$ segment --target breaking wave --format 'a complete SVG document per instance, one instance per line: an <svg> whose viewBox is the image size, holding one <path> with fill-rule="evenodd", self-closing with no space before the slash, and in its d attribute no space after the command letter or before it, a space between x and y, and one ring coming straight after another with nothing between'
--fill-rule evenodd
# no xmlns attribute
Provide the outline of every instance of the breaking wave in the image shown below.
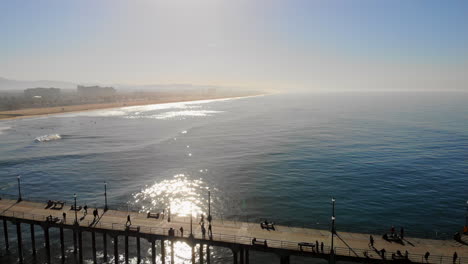
<svg viewBox="0 0 468 264"><path fill-rule="evenodd" d="M58 140L62 138L61 135L57 134L47 134L49 135L45 135L37 137L33 140L36 142L46 142L56 140Z"/></svg>

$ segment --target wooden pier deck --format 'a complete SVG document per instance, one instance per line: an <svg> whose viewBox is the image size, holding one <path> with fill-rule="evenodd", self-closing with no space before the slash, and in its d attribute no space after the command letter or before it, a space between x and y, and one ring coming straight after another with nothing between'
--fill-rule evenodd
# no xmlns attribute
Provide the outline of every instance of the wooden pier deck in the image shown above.
<svg viewBox="0 0 468 264"><path fill-rule="evenodd" d="M68 203L61 210L46 209L46 203L1 199L0 204L0 217L4 222L4 233L7 232L6 227L7 221L41 226L46 234L46 246L49 246L47 231L50 228L73 229L78 235L79 239L78 252L82 262L81 243L81 232L99 233L103 233L113 237L115 243L118 236L134 237L146 239L152 243L153 251L153 262L155 262L154 241L185 241L191 245L197 244L206 245L208 256L204 258L206 263L210 263L209 252L209 246L220 246L232 249L235 263L249 263L248 250L271 252L276 254L280 257L281 263L289 263L290 256L296 255L330 259L331 232L327 230L321 230L275 225L275 230L266 230L261 228L259 223L254 223L212 220L212 236L208 236L208 223L205 218L206 236L202 235L199 219L193 219L193 238L189 238L190 230L190 218L172 216L169 223L167 215L158 219L148 217L146 213L130 212L98 209L98 217L94 220L93 213L94 208L88 208L88 212L85 216L83 208L77 212L79 224L75 225L75 214ZM403 262L426 263L453 263L453 254L457 251L458 257L455 263L468 263L468 245L453 240L439 240L405 237L401 243L389 242L383 239L381 235L373 234L375 240L374 248L369 246L369 234L342 232L338 229L334 237L334 250L335 260L353 260L362 261L366 260L373 263L391 261L393 253L399 251L404 255L408 250L408 260L399 260ZM299 243L306 242L314 244L324 242L324 249L307 247L300 248ZM252 238L262 242L266 240L268 246L252 245ZM57 217L60 221L52 222L47 220L48 216ZM378 253L383 247L387 251L384 258ZM127 223L127 214L130 214L131 224L129 229ZM174 237L169 235L169 228L175 229ZM427 262L424 256L426 251L430 253ZM179 230L181 226L184 230L183 237ZM196 263L204 263L201 257ZM93 239L93 249L97 248ZM119 252L114 246L114 254ZM66 220L63 219L63 213L66 213ZM50 263L50 248L48 257ZM21 247L20 240L17 247ZM23 256L19 256L21 262Z"/></svg>

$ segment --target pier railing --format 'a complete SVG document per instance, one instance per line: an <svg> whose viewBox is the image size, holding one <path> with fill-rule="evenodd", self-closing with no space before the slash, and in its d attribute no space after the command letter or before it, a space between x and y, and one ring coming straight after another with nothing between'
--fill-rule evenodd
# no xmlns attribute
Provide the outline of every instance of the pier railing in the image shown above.
<svg viewBox="0 0 468 264"><path fill-rule="evenodd" d="M238 227L246 223L257 224L265 220L265 218L259 217L244 217L238 216L235 218L226 218L221 215L212 214L214 222L218 222L225 226ZM440 232L436 230L424 232L420 231L405 230L405 235L408 237L424 238L442 240L452 239L454 234L445 232ZM374 228L359 228L359 230L352 228L348 228L341 226L337 226L337 232L357 232L361 233L374 234L379 236L388 233L388 229ZM278 225L290 228L316 229L325 230L331 230L331 223L321 224L299 225L283 224L277 221L273 218L269 217L269 221L274 222ZM130 203L109 203L108 205L110 209L132 212L145 212L140 207ZM22 195L22 199L34 202L46 203L51 198L47 199L42 197L38 197L26 195ZM186 223L190 223L190 217L187 217L171 215L171 219ZM18 194L0 193L0 198L5 198L15 200L18 198ZM94 208L96 205L99 209L104 207L104 203L95 203L93 202L88 204L88 208ZM54 198L63 201L68 205L74 204L74 200L70 199ZM168 211L163 208L159 209L154 209L154 211L159 212L165 211L167 213ZM83 201L78 200L76 204L84 206Z"/></svg>
<svg viewBox="0 0 468 264"><path fill-rule="evenodd" d="M309 248L301 249L298 241L274 240L260 237L256 237L257 241L267 241L267 248L272 248L296 251L302 251L311 252L318 255L329 255L331 251L330 246L324 246L322 250L317 248L313 250ZM202 232L194 232L193 235L195 239L216 241L221 242L248 245L252 245L252 241L254 237L240 236L218 233L213 233L211 237L207 235L203 236ZM366 258L371 252L374 256L380 254L374 249L366 249L339 247L334 247L334 255L362 258ZM79 221L79 226L84 227L121 231L126 231L127 225L120 223L104 223L87 220ZM444 263L452 262L452 256L434 255L430 255L426 262L425 256L420 254L409 254L408 259L414 262ZM21 212L7 211L2 211L0 215L4 216L46 222L48 216ZM139 225L139 232L143 233L168 236L169 232L169 228ZM385 259L391 259L393 255L398 256L397 252L387 251ZM468 264L468 259L459 257L456 262L460 264ZM74 223L74 219L71 217L65 220L61 223L70 225ZM175 237L182 237L179 230L174 230ZM183 237L187 239L189 234L187 231ZM312 240L307 242L313 243ZM256 246L261 248L262 246Z"/></svg>

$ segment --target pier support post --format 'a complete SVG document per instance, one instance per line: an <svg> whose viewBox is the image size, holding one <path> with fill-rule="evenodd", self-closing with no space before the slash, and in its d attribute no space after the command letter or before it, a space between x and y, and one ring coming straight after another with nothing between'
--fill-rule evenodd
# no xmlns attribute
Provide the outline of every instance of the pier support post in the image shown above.
<svg viewBox="0 0 468 264"><path fill-rule="evenodd" d="M76 256L77 255L78 251L77 242L77 231L75 227L73 230L73 239L74 251L74 255ZM75 258L76 261L76 257Z"/></svg>
<svg viewBox="0 0 468 264"><path fill-rule="evenodd" d="M210 250L210 246L211 245L207 244L207 248L206 250L207 254L206 259L207 264L211 264L211 259Z"/></svg>
<svg viewBox="0 0 468 264"><path fill-rule="evenodd" d="M64 237L64 233L63 226L60 226L60 239L61 253L61 257L62 263L65 263L65 254Z"/></svg>
<svg viewBox="0 0 468 264"><path fill-rule="evenodd" d="M128 264L129 256L128 249L129 251L128 242L128 236L126 233L125 238L125 263Z"/></svg>
<svg viewBox="0 0 468 264"><path fill-rule="evenodd" d="M51 262L50 242L49 233L49 227L47 226L45 226L44 229L45 242L46 250L46 263L50 264Z"/></svg>
<svg viewBox="0 0 468 264"><path fill-rule="evenodd" d="M163 238L161 241L161 258L162 264L165 264L165 241Z"/></svg>
<svg viewBox="0 0 468 264"><path fill-rule="evenodd" d="M80 229L78 232L78 233L79 254L79 263L82 264L83 262L83 255L82 238L82 233Z"/></svg>
<svg viewBox="0 0 468 264"><path fill-rule="evenodd" d="M244 259L245 259L244 255L244 251L243 247L241 247L239 252L240 254L240 264L244 264Z"/></svg>
<svg viewBox="0 0 468 264"><path fill-rule="evenodd" d="M114 260L115 264L118 264L119 259L118 248L118 237L116 234L114 237Z"/></svg>
<svg viewBox="0 0 468 264"><path fill-rule="evenodd" d="M97 262L96 249L96 244L95 233L93 230L91 234L92 236L92 246L93 256L93 260L94 264L98 263Z"/></svg>
<svg viewBox="0 0 468 264"><path fill-rule="evenodd" d="M4 236L5 240L5 247L6 251L9 251L9 241L8 234L7 223L5 219L3 219Z"/></svg>
<svg viewBox="0 0 468 264"><path fill-rule="evenodd" d="M174 242L175 241L171 240L171 264L174 263Z"/></svg>
<svg viewBox="0 0 468 264"><path fill-rule="evenodd" d="M155 264L156 262L156 253L155 240L152 240L151 243L152 260L152 264Z"/></svg>
<svg viewBox="0 0 468 264"><path fill-rule="evenodd" d="M192 264L195 264L195 251L194 246L195 246L192 242L191 244L191 258Z"/></svg>
<svg viewBox="0 0 468 264"><path fill-rule="evenodd" d="M288 255L280 255L280 263L283 264L289 264L290 262L290 256Z"/></svg>
<svg viewBox="0 0 468 264"><path fill-rule="evenodd" d="M104 231L103 236L103 254L104 262L107 262L107 235Z"/></svg>
<svg viewBox="0 0 468 264"><path fill-rule="evenodd" d="M35 235L34 224L30 224L31 243L32 248L32 252L34 259L36 256L36 250L35 239Z"/></svg>
<svg viewBox="0 0 468 264"><path fill-rule="evenodd" d="M233 254L233 262L234 264L238 264L238 255L236 250L232 250Z"/></svg>
<svg viewBox="0 0 468 264"><path fill-rule="evenodd" d="M136 239L137 239L137 263L139 264L141 261L140 246L140 238L138 235Z"/></svg>
<svg viewBox="0 0 468 264"><path fill-rule="evenodd" d="M203 250L204 244L200 243L199 246L199 263L202 264L203 264Z"/></svg>
<svg viewBox="0 0 468 264"><path fill-rule="evenodd" d="M17 238L18 246L18 251L19 263L22 264L23 262L22 245L22 240L21 227L21 223L18 221L16 221Z"/></svg>

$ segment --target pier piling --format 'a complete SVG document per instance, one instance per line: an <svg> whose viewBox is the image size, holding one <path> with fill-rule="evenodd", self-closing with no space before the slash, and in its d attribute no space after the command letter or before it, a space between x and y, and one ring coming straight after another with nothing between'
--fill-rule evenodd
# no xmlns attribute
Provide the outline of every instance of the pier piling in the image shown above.
<svg viewBox="0 0 468 264"><path fill-rule="evenodd" d="M163 238L161 241L161 262L164 264L165 264L165 241Z"/></svg>
<svg viewBox="0 0 468 264"><path fill-rule="evenodd" d="M83 255L82 238L82 233L80 229L78 232L78 233L79 254L79 263L82 264L83 262Z"/></svg>
<svg viewBox="0 0 468 264"><path fill-rule="evenodd" d="M152 264L155 264L156 262L156 253L155 240L152 240L151 243L151 252Z"/></svg>
<svg viewBox="0 0 468 264"><path fill-rule="evenodd" d="M140 244L140 238L138 235L136 239L137 239L137 263L139 264L141 261Z"/></svg>
<svg viewBox="0 0 468 264"><path fill-rule="evenodd" d="M115 264L118 264L119 259L118 248L118 237L116 234L114 237L114 260Z"/></svg>
<svg viewBox="0 0 468 264"><path fill-rule="evenodd" d="M126 233L125 238L125 245L124 243L125 249L125 263L128 264L129 260L128 243L128 236Z"/></svg>
<svg viewBox="0 0 468 264"><path fill-rule="evenodd" d="M103 236L103 256L104 262L107 262L107 258L108 260L107 255L107 235L104 231Z"/></svg>
<svg viewBox="0 0 468 264"><path fill-rule="evenodd" d="M17 237L18 249L18 253L19 263L22 264L23 262L22 245L22 239L21 228L21 224L18 220L16 223Z"/></svg>
<svg viewBox="0 0 468 264"><path fill-rule="evenodd" d="M92 240L92 246L93 260L94 264L98 263L97 262L96 249L96 243L95 232L91 232Z"/></svg>
<svg viewBox="0 0 468 264"><path fill-rule="evenodd" d="M46 262L49 264L51 263L51 259L50 244L49 232L49 228L50 227L46 226L43 228L44 232L45 241L46 253Z"/></svg>
<svg viewBox="0 0 468 264"><path fill-rule="evenodd" d="M9 251L9 241L8 234L7 223L5 219L3 219L4 236L5 242L5 247L6 251Z"/></svg>
<svg viewBox="0 0 468 264"><path fill-rule="evenodd" d="M34 224L30 224L30 228L31 242L32 254L35 259L36 253L35 236Z"/></svg>
<svg viewBox="0 0 468 264"><path fill-rule="evenodd" d="M199 246L199 263L202 264L203 264L203 250L204 244L200 243Z"/></svg>
<svg viewBox="0 0 468 264"><path fill-rule="evenodd" d="M60 226L60 239L61 253L61 257L62 263L65 263L65 254L64 237L64 233L63 226Z"/></svg>

